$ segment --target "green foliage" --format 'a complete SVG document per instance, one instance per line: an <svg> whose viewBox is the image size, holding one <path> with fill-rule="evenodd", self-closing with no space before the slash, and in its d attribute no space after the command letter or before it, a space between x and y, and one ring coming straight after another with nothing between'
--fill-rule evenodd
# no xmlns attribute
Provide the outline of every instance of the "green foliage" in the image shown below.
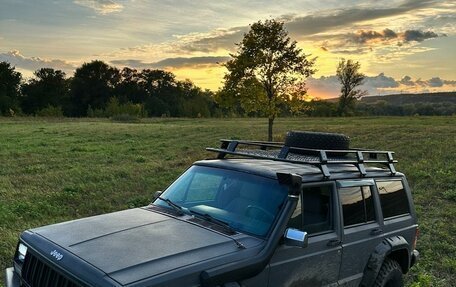
<svg viewBox="0 0 456 287"><path fill-rule="evenodd" d="M339 100L339 105L338 109L339 115L352 115L357 98L358 99L366 94L366 92L355 88L363 84L365 77L365 75L359 72L360 68L360 63L349 60L342 59L338 65L336 74L342 86L341 89L341 94Z"/></svg>
<svg viewBox="0 0 456 287"><path fill-rule="evenodd" d="M36 115L42 117L62 117L64 116L62 108L61 106L55 107L50 105L36 112Z"/></svg>
<svg viewBox="0 0 456 287"><path fill-rule="evenodd" d="M93 118L106 117L116 117L117 120L126 121L136 120L145 116L174 117L218 117L222 116L222 111L214 101L213 93L207 90L203 90L188 80L182 81L177 81L173 73L161 70L145 69L141 71L124 67L121 71L101 61L96 60L89 63L85 63L76 70L74 77L65 79L65 72L45 67L34 72L35 77L21 85L21 74L15 71L7 62L0 62L0 116L15 116L24 114L57 117L62 115L79 117L86 116Z"/></svg>
<svg viewBox="0 0 456 287"><path fill-rule="evenodd" d="M292 104L301 101L307 92L303 81L314 73L313 67L315 60L310 60L297 45L297 41L292 41L284 27L284 23L276 20L257 21L251 25L250 29L238 46L236 54L231 54L232 58L225 65L228 71L225 77L225 84L218 96L219 103L227 107L239 107L248 114L254 112L269 119L268 138L272 141L272 125L280 110L280 106L285 102Z"/></svg>
<svg viewBox="0 0 456 287"><path fill-rule="evenodd" d="M65 77L65 73L62 71L49 68L42 68L34 72L35 78L30 79L27 83L22 85L22 92L23 96L21 105L23 110L26 114L34 114L39 112L50 106L59 106L68 105L68 92L69 84Z"/></svg>
<svg viewBox="0 0 456 287"><path fill-rule="evenodd" d="M104 109L93 109L89 104L87 111L87 116L90 118L101 118L106 117Z"/></svg>
<svg viewBox="0 0 456 287"><path fill-rule="evenodd" d="M11 67L10 63L4 62L0 62L0 116L14 116L20 109L19 101L20 93L20 86L22 78L21 74L19 72L15 71L15 67Z"/></svg>
<svg viewBox="0 0 456 287"><path fill-rule="evenodd" d="M135 104L128 102L124 104L120 104L118 100L118 99L113 97L109 101L106 107L105 112L105 116L110 117L121 115L130 115L130 116L138 118L146 116L144 108L145 107L141 104Z"/></svg>
<svg viewBox="0 0 456 287"><path fill-rule="evenodd" d="M74 116L86 116L89 106L93 109L100 109L104 108L112 95L116 86L120 80L120 74L118 69L114 68L99 60L96 60L89 63L85 63L80 67L76 69L74 76L71 82L71 93L70 95L71 107L69 112Z"/></svg>

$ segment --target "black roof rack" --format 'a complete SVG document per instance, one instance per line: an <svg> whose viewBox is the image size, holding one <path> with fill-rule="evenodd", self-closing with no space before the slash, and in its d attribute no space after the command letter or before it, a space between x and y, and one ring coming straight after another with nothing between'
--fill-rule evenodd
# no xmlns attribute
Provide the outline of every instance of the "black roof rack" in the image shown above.
<svg viewBox="0 0 456 287"><path fill-rule="evenodd" d="M248 141L244 140L231 140L221 139L221 148L205 148L209 151L218 153L217 159L223 159L227 155L234 155L251 158L260 159L265 159L284 162L313 165L318 167L326 179L329 179L331 175L329 170L328 165L339 164L347 164L356 166L362 177L367 175L366 165L372 164L383 165L387 166L392 176L397 173L394 164L398 162L393 158L394 152L390 151L381 151L365 149L331 150L312 149L293 147L288 146L281 142ZM250 149L243 148L239 148L239 146L246 146Z"/></svg>

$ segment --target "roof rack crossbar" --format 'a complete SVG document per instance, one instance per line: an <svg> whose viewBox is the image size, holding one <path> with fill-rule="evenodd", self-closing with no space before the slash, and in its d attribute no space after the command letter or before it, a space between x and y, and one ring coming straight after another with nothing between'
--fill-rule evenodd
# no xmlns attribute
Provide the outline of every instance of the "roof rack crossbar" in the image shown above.
<svg viewBox="0 0 456 287"><path fill-rule="evenodd" d="M320 162L319 166L322 172L325 179L329 179L330 177L330 172L328 167L327 166L328 160L327 155L325 150L320 150L319 152L319 156Z"/></svg>
<svg viewBox="0 0 456 287"><path fill-rule="evenodd" d="M354 165L358 169L361 176L363 177L367 175L367 170L365 164L377 164L386 165L392 175L397 174L393 164L398 162L393 158L394 152L388 151L380 151L365 149L333 150L325 150L290 147L279 142L248 141L240 140L230 140L222 139L220 148L207 148L206 150L219 153L217 158L222 159L227 155L235 155L259 159L267 159L271 160L302 164L307 164L315 166L319 168L325 179L329 179L331 175L328 165L339 164L349 164ZM255 146L261 150L266 150L271 148L279 150L277 155L262 155L237 149L240 145ZM289 154L297 151L303 151L318 155L314 160L301 160L289 158ZM328 160L328 153L334 156ZM352 157L345 157L348 153ZM365 154L368 158L366 161Z"/></svg>
<svg viewBox="0 0 456 287"><path fill-rule="evenodd" d="M360 173L362 177L365 177L367 173L364 163L364 159L362 151L357 151L356 153L358 162L357 166Z"/></svg>
<svg viewBox="0 0 456 287"><path fill-rule="evenodd" d="M278 158L282 159L286 159L288 155L289 151L290 150L288 146L284 145L281 149L278 155Z"/></svg>
<svg viewBox="0 0 456 287"><path fill-rule="evenodd" d="M234 152L239 143L236 141L227 141L223 140L221 146L228 151ZM220 152L219 153L217 158L219 159L223 159L226 155L226 153Z"/></svg>
<svg viewBox="0 0 456 287"><path fill-rule="evenodd" d="M388 163L388 167L390 170L391 174L396 174L396 170L394 166L394 163L397 162L393 157L393 153L391 152L387 152Z"/></svg>

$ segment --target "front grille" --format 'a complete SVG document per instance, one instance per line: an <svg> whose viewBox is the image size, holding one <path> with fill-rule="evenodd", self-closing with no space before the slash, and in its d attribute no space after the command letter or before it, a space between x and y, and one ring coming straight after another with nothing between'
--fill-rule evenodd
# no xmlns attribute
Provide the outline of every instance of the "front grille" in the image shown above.
<svg viewBox="0 0 456 287"><path fill-rule="evenodd" d="M29 252L26 256L24 264L22 270L22 277L26 284L31 287L81 287L80 285L75 283L57 271L34 255Z"/></svg>

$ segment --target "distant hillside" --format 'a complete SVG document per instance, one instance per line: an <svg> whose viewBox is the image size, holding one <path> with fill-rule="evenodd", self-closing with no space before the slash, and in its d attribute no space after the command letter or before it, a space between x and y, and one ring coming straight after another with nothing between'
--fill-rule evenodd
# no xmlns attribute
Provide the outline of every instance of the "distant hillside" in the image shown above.
<svg viewBox="0 0 456 287"><path fill-rule="evenodd" d="M372 104L381 101L385 101L391 105L398 106L406 104L427 103L451 103L456 104L456 92L440 92L438 93L433 93L411 94L397 94L381 96L373 96L363 97L360 102L368 104Z"/></svg>

